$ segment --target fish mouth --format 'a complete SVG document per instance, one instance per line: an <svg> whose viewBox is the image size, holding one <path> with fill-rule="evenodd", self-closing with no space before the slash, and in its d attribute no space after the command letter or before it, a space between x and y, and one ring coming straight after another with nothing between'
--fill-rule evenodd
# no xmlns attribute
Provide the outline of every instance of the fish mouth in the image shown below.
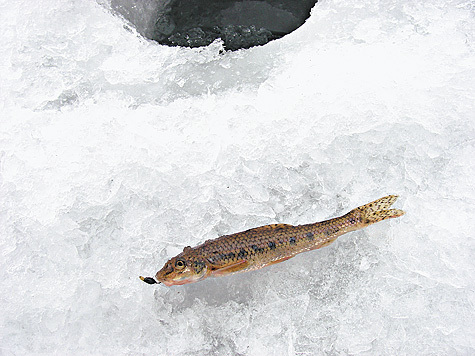
<svg viewBox="0 0 475 356"><path fill-rule="evenodd" d="M191 279L188 275L187 277L184 277L172 279L167 279L166 277L162 279L157 278L158 281L169 287L171 286L178 285L182 285L194 282L195 280L192 276Z"/></svg>
<svg viewBox="0 0 475 356"><path fill-rule="evenodd" d="M180 281L164 281L160 283L162 283L168 287L176 285L183 285L189 283L191 283L191 281L187 280L182 280Z"/></svg>
<svg viewBox="0 0 475 356"><path fill-rule="evenodd" d="M173 278L168 278L163 276L162 275L160 279L157 275L155 278L158 282L170 287L170 286L181 285L197 282L197 281L202 279L205 276L195 275L188 275L186 276L176 276Z"/></svg>

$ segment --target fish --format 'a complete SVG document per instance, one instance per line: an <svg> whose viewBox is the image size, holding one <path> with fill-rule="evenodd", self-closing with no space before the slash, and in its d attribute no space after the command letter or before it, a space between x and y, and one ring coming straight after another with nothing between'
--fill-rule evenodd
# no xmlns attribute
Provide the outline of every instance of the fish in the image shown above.
<svg viewBox="0 0 475 356"><path fill-rule="evenodd" d="M162 269L157 272L155 277L138 277L143 281L150 284L161 283L169 287L201 281L208 277L218 277L256 270L268 266L288 260L298 254L327 246L333 242L340 236L346 233L364 228L370 225L387 219L400 217L406 213L402 210L390 208L399 196L389 195L356 208L342 216L315 223L294 226L289 224L271 224L224 236L209 240L193 248L189 246L185 247L181 253L167 261Z"/></svg>

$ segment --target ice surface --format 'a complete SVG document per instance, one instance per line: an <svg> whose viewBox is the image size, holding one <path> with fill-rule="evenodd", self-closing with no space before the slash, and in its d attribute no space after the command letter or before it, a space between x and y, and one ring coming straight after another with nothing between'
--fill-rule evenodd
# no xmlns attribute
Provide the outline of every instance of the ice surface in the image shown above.
<svg viewBox="0 0 475 356"><path fill-rule="evenodd" d="M46 0L3 2L0 7L0 77L0 284L0 354L5 355L41 354L74 355L396 355L469 355L475 353L475 252L474 239L475 73L473 4L469 1L320 1L304 26L280 40L249 50L220 54L220 42L203 49L168 48L143 39L110 12L108 2ZM137 276L154 274L165 261L183 248L226 233L275 222L301 224L328 218L389 193L400 194L397 206L407 211L406 216L340 237L335 244L260 271L171 288L145 285Z"/></svg>

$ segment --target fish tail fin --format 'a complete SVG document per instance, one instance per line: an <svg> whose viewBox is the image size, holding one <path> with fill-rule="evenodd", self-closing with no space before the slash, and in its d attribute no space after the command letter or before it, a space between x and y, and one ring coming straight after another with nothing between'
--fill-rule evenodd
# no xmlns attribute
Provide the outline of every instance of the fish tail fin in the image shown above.
<svg viewBox="0 0 475 356"><path fill-rule="evenodd" d="M396 218L401 216L405 214L404 210L396 209L390 209L391 205L393 205L399 196L395 195L390 195L381 198L352 210L350 213L356 215L359 227L360 228L391 218Z"/></svg>

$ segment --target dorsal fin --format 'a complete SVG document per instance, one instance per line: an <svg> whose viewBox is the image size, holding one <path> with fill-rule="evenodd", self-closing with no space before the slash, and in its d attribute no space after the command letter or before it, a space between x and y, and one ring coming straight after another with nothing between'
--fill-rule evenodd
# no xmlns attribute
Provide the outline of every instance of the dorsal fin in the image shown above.
<svg viewBox="0 0 475 356"><path fill-rule="evenodd" d="M249 230L247 231L253 230L251 231L277 230L283 229L295 226L288 224L269 224L271 225L267 225L255 228Z"/></svg>

